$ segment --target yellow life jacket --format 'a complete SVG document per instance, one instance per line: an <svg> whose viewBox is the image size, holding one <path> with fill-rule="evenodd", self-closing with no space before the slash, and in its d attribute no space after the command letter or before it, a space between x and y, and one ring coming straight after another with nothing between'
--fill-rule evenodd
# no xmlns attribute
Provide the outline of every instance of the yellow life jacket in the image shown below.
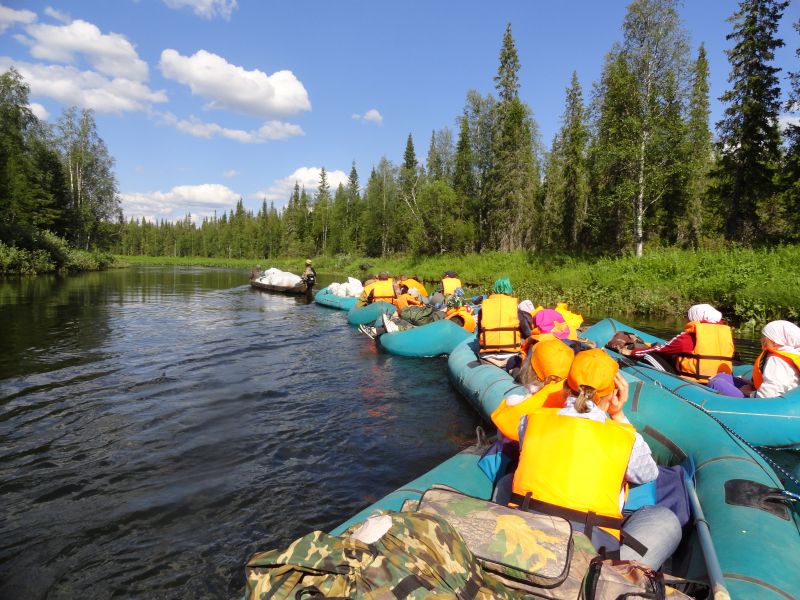
<svg viewBox="0 0 800 600"><path fill-rule="evenodd" d="M766 360L770 355L779 357L793 366L800 372L800 355L771 349L769 350L764 350L760 353L755 362L752 373L752 378L753 384L756 389L760 388L763 382L763 371Z"/></svg>
<svg viewBox="0 0 800 600"><path fill-rule="evenodd" d="M409 294L402 294L393 300L393 302L397 308L398 314L403 310L409 306L421 306L423 302L421 302Z"/></svg>
<svg viewBox="0 0 800 600"><path fill-rule="evenodd" d="M621 519L620 493L623 489L625 475L635 439L635 430L631 425L618 423L610 419L602 423L585 418L557 414L557 409L540 409L529 414L518 467L514 476L512 502L539 511L559 514L558 508L569 509L559 515L572 520L585 520L568 514L574 510L577 514L594 513L587 524L601 527L619 539Z"/></svg>
<svg viewBox="0 0 800 600"><path fill-rule="evenodd" d="M377 280L370 284L365 286L364 290L368 297L371 291L372 293L372 302L383 301L391 303L396 297L393 285L393 280L390 278L386 280Z"/></svg>
<svg viewBox="0 0 800 600"><path fill-rule="evenodd" d="M474 315L464 306L461 307L448 309L446 315L446 319L451 319L456 316L461 317L464 321L463 329L471 333L475 332L476 322Z"/></svg>
<svg viewBox="0 0 800 600"><path fill-rule="evenodd" d="M676 357L676 369L679 375L689 380L704 383L719 372L732 373L732 361L734 353L734 345L731 328L727 325L719 323L715 324L690 321L685 328L686 332L695 334L695 345L692 353L682 353Z"/></svg>
<svg viewBox="0 0 800 600"><path fill-rule="evenodd" d="M462 283L459 278L451 277L444 277L441 282L442 284L442 290L443 295L447 296L453 294L457 288L462 287Z"/></svg>
<svg viewBox="0 0 800 600"><path fill-rule="evenodd" d="M400 282L401 285L405 285L410 289L415 288L419 291L422 296L428 296L428 293L424 285L420 282L412 278L408 278Z"/></svg>
<svg viewBox="0 0 800 600"><path fill-rule="evenodd" d="M518 404L508 405L504 399L491 415L491 419L501 434L512 440L519 441L519 422L522 416L542 408L562 408L564 404L564 397L563 393L564 381L549 383Z"/></svg>
<svg viewBox="0 0 800 600"><path fill-rule="evenodd" d="M503 294L492 294L481 304L479 339L480 353L513 353L519 351L521 342L517 309L518 302L516 298Z"/></svg>

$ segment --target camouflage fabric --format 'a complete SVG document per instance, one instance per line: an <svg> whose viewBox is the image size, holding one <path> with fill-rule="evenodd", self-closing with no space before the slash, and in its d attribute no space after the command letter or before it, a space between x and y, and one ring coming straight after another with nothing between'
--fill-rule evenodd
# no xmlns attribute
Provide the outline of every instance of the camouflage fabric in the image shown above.
<svg viewBox="0 0 800 600"><path fill-rule="evenodd" d="M296 540L284 551L274 550L255 554L247 563L245 596L248 600L265 599L363 598L367 600L393 600L406 598L412 600L464 600L468 598L510 600L515 596L485 573L458 533L441 518L423 513L378 512L391 517L391 527L376 543L366 544L349 536L361 525L357 523L338 537L317 531Z"/></svg>
<svg viewBox="0 0 800 600"><path fill-rule="evenodd" d="M442 319L444 315L440 312L435 310L432 306L425 305L423 306L410 306L402 310L399 314L400 317L411 324L417 326L422 325Z"/></svg>
<svg viewBox="0 0 800 600"><path fill-rule="evenodd" d="M697 582L691 582L655 571L637 562L595 558L591 563L585 579L580 598L584 600L604 600L622 598L664 598L674 600L690 600L695 597L708 597L709 591L707 585ZM679 590L679 588L688 591L691 595Z"/></svg>
<svg viewBox="0 0 800 600"><path fill-rule="evenodd" d="M596 553L589 539L580 533L573 533L569 522L560 518L523 511L465 495L445 486L435 486L424 493L417 507L419 511L443 517L461 534L470 550L479 560L484 568L509 587L534 593L538 596L549 598L576 598L590 562Z"/></svg>

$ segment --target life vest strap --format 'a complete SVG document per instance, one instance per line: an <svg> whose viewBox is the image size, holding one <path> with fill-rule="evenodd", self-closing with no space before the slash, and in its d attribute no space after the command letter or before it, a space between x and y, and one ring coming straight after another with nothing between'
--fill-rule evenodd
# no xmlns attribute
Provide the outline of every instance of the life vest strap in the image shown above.
<svg viewBox="0 0 800 600"><path fill-rule="evenodd" d="M480 330L481 333L491 332L506 331L516 331L520 328L516 327L499 327L489 328L481 327Z"/></svg>
<svg viewBox="0 0 800 600"><path fill-rule="evenodd" d="M734 356L727 356L705 355L689 353L679 353L675 356L680 357L698 359L717 360L732 361L734 358Z"/></svg>
<svg viewBox="0 0 800 600"><path fill-rule="evenodd" d="M622 518L598 514L591 511L587 512L564 507L532 498L530 492L524 496L512 492L510 502L518 505L520 509L527 511L533 511L563 518L569 521L575 521L584 524L584 534L591 540L593 527L603 527L620 531L620 537L623 543L644 557L647 552L647 547L635 538L622 530Z"/></svg>

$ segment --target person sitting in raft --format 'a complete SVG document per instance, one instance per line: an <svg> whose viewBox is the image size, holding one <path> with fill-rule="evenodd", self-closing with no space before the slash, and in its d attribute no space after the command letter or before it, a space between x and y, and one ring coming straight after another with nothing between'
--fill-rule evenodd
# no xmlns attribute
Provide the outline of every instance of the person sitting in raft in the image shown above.
<svg viewBox="0 0 800 600"><path fill-rule="evenodd" d="M462 282L458 277L456 272L452 271L448 271L443 274L441 282L441 292L445 298L455 293L456 289L462 288Z"/></svg>
<svg viewBox="0 0 800 600"><path fill-rule="evenodd" d="M752 374L752 382L740 387L740 392L751 397L772 398L780 396L791 390L800 386L800 327L788 321L781 320L771 322L764 326L761 333L761 341L762 351L755 361Z"/></svg>
<svg viewBox="0 0 800 600"><path fill-rule="evenodd" d="M538 343L533 347L529 360L525 360L520 370L520 382L528 392L527 396L514 394L504 398L490 417L498 430L499 434L510 440L519 441L519 427L521 417L531 411L540 408L563 408L565 399L562 391L575 355L571 348L559 340L553 339Z"/></svg>
<svg viewBox="0 0 800 600"><path fill-rule="evenodd" d="M673 368L682 378L706 384L710 378L720 373L731 373L734 354L734 345L731 327L724 323L722 314L709 304L699 304L691 307L688 312L689 322L685 325L685 330L666 343L658 344L645 348L632 350L622 349L620 353L637 359L647 356L656 356L666 360L666 367Z"/></svg>
<svg viewBox="0 0 800 600"><path fill-rule="evenodd" d="M482 302L477 323L480 358L498 366L504 367L510 358L520 352L521 338L520 325L518 315L518 299L512 296L513 290L509 279L505 277L499 279L494 283L491 295Z"/></svg>
<svg viewBox="0 0 800 600"><path fill-rule="evenodd" d="M409 290L413 289L417 290L419 294L418 298L424 302L427 298L428 294L427 290L422 282L416 278L405 275L401 275L398 279L399 284L402 286L406 286Z"/></svg>
<svg viewBox="0 0 800 600"><path fill-rule="evenodd" d="M378 274L377 280L371 282L365 283L363 292L358 299L355 307L360 308L377 301L383 301L392 303L396 297L393 280L389 276L389 272L383 271Z"/></svg>
<svg viewBox="0 0 800 600"><path fill-rule="evenodd" d="M596 548L618 553L621 559L638 561L656 570L674 552L681 540L681 525L675 514L665 506L644 506L623 519L622 511L627 483L646 483L657 478L659 472L648 445L624 415L623 409L628 397L628 384L619 372L617 362L600 348L577 353L570 368L564 392L566 396L564 409L536 409L524 417L520 426L521 451L518 467L513 477L511 505L527 510L560 516L570 521L575 528L590 537Z"/></svg>
<svg viewBox="0 0 800 600"><path fill-rule="evenodd" d="M393 302L397 308L398 314L410 306L421 306L424 304L420 299L420 294L417 288L410 288L404 284L399 284L399 293Z"/></svg>
<svg viewBox="0 0 800 600"><path fill-rule="evenodd" d="M470 333L474 333L476 326L476 320L474 314L468 305L463 305L459 307L454 307L447 309L445 318L453 322L463 328Z"/></svg>

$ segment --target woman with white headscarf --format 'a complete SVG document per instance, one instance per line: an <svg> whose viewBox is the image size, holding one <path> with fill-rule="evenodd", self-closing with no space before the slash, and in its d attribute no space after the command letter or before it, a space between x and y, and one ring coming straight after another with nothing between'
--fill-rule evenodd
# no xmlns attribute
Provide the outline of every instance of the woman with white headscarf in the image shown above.
<svg viewBox="0 0 800 600"><path fill-rule="evenodd" d="M788 321L780 320L770 322L762 329L761 336L762 351L755 362L753 372L753 386L740 390L755 397L768 398L777 397L800 385L800 327Z"/></svg>
<svg viewBox="0 0 800 600"><path fill-rule="evenodd" d="M689 380L704 383L710 378L719 373L731 373L734 345L731 327L724 323L722 314L709 304L697 304L688 309L688 322L683 331L668 342L641 349L629 350L622 350L622 353L637 358L649 355L661 356L670 360L679 375Z"/></svg>

